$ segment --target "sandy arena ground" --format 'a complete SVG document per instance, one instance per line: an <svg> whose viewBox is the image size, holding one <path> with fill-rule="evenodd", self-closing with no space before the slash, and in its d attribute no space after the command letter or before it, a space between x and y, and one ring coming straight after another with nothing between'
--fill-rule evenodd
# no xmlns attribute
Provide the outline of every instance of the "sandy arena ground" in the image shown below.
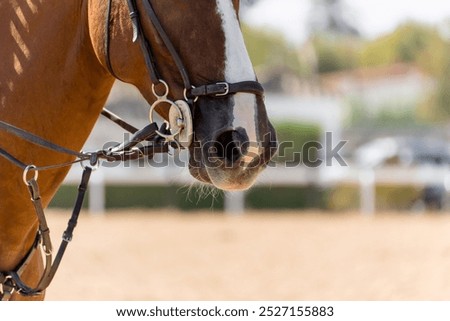
<svg viewBox="0 0 450 321"><path fill-rule="evenodd" d="M131 211L127 212L111 212L102 217L82 216L73 241L70 245L61 267L47 293L47 300L450 300L450 216L433 214L418 216L403 214L382 214L369 218L354 214L286 213L249 213L241 217L229 217L219 214L198 213L194 214L178 213L165 210L158 212ZM68 218L69 213L50 211L49 217L54 243L59 245L59 238Z"/></svg>

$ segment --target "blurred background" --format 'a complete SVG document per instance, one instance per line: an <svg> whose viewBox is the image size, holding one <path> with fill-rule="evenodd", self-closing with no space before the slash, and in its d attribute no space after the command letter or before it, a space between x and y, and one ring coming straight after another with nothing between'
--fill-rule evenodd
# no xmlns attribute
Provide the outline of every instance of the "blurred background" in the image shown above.
<svg viewBox="0 0 450 321"><path fill-rule="evenodd" d="M122 164L105 164L92 175L86 213L79 225L74 242L48 294L49 299L64 300L446 300L450 298L450 225L449 212L450 108L450 2L439 0L396 1L384 0L242 0L241 21L248 49L259 78L265 87L268 112L277 130L280 144L279 153L251 190L237 193L225 193L196 184L188 173L186 152L157 157L151 162L134 162ZM133 87L117 82L108 102L109 108L138 127L148 123L148 106ZM74 199L81 169L75 165L52 203L53 225L62 230ZM84 150L93 150L124 139L122 130L100 118Z"/></svg>
<svg viewBox="0 0 450 321"><path fill-rule="evenodd" d="M174 208L183 210L204 209L241 213L246 209L319 209L329 211L358 210L370 214L378 210L397 210L419 213L427 210L440 211L448 208L447 195L450 188L449 164L450 103L450 4L439 0L407 2L403 1L307 0L284 0L281 4L274 0L244 0L241 17L248 49L259 78L267 90L266 103L269 114L277 129L280 146L279 153L253 189L244 193L226 193L196 187L186 168L187 154L176 155L175 160L166 157L158 158L150 164L107 165L96 173L91 191L90 207L93 212L102 212L107 208ZM146 125L148 107L134 88L117 82L107 107L138 126ZM123 141L122 131L101 118L85 149L96 149L114 141ZM53 207L70 207L72 202L70 198L79 175L76 167L53 202Z"/></svg>

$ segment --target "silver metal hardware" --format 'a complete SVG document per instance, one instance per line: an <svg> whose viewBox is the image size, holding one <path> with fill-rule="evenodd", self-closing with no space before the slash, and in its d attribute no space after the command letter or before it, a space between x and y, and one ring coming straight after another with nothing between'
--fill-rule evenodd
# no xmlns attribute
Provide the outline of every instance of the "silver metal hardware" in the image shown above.
<svg viewBox="0 0 450 321"><path fill-rule="evenodd" d="M164 122L168 125L169 134L163 133L159 131L155 131L158 135L164 138L167 143L173 142L180 146L187 148L191 145L193 134L193 124L191 112L188 103L182 99L175 102L167 98L169 91L168 84L161 80L159 81L166 86L166 90L165 94L160 96L155 91L154 85L153 87L153 93L158 99L150 106L149 115L150 124L154 122L153 116L157 106L162 104L169 105L169 114L168 121ZM186 90L185 95L186 97Z"/></svg>
<svg viewBox="0 0 450 321"><path fill-rule="evenodd" d="M177 110L171 108L169 112L169 120L171 129L179 133L176 139L177 143L183 147L187 148L191 145L193 137L193 122L190 108L187 102L183 100L179 100L174 103L178 107Z"/></svg>
<svg viewBox="0 0 450 321"><path fill-rule="evenodd" d="M30 181L33 180L37 181L38 177L38 173L39 174L36 166L34 165L29 165L24 169L23 176L23 181L25 184L26 185L30 185ZM28 174L30 170L33 170L34 172L34 176L33 178L29 180L28 178Z"/></svg>
<svg viewBox="0 0 450 321"><path fill-rule="evenodd" d="M167 100L167 98L169 94L169 87L167 83L163 80L159 79L159 83L164 85L165 89L165 91L163 95L159 95L156 91L156 85L158 84L152 84L152 91L154 95L157 99L158 100Z"/></svg>
<svg viewBox="0 0 450 321"><path fill-rule="evenodd" d="M230 90L230 85L226 82L218 82L220 83L216 83L216 85L220 85L224 86L225 91L224 93L216 94L216 96L227 96L229 94Z"/></svg>
<svg viewBox="0 0 450 321"><path fill-rule="evenodd" d="M190 101L189 100L187 96L187 89L185 88L183 92L184 97L186 101ZM196 96L193 101L196 102L198 101L199 97L200 96ZM195 86L191 86L192 90L193 89L197 88Z"/></svg>
<svg viewBox="0 0 450 321"><path fill-rule="evenodd" d="M100 168L101 163L99 158L97 158L96 162L93 166L92 164L91 166L90 159L88 159L80 161L80 164L83 170L84 170L89 167L93 172ZM86 165L85 165L84 161L86 161L90 164ZM80 152L83 153L83 151Z"/></svg>

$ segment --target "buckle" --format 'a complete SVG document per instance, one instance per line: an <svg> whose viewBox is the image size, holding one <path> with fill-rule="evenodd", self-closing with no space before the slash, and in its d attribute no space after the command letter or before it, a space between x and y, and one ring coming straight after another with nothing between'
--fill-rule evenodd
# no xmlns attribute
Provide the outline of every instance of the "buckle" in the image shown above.
<svg viewBox="0 0 450 321"><path fill-rule="evenodd" d="M214 96L227 96L230 92L230 87L229 83L225 82L219 82L215 84L219 86L224 86L224 88L222 88L226 91L223 93L218 93Z"/></svg>
<svg viewBox="0 0 450 321"><path fill-rule="evenodd" d="M72 241L73 237L73 235L66 230L66 231L63 232L62 239L64 241L67 243L70 243Z"/></svg>
<svg viewBox="0 0 450 321"><path fill-rule="evenodd" d="M0 283L0 301L8 301L12 295L13 295L16 290L15 282L14 281L11 275L7 274L0 274L1 278Z"/></svg>

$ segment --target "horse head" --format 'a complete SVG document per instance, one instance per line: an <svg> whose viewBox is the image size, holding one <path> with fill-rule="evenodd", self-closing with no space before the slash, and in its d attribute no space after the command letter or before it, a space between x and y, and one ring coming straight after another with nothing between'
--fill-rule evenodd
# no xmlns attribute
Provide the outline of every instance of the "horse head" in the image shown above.
<svg viewBox="0 0 450 321"><path fill-rule="evenodd" d="M258 82L245 46L239 23L239 0L199 0L193 1L175 0L153 1L145 0L139 1L131 0L115 1L109 0L104 2L93 1L90 5L90 32L96 53L106 70L117 78L136 86L147 100L155 109L164 118L170 121L171 113L186 118L192 117L193 137L187 137L184 146L189 148L190 154L189 168L192 175L199 180L225 190L237 190L249 188L255 180L258 174L267 164L275 152L277 147L274 129L269 120L265 108L263 91ZM104 13L105 20L99 19L99 10Z"/></svg>

